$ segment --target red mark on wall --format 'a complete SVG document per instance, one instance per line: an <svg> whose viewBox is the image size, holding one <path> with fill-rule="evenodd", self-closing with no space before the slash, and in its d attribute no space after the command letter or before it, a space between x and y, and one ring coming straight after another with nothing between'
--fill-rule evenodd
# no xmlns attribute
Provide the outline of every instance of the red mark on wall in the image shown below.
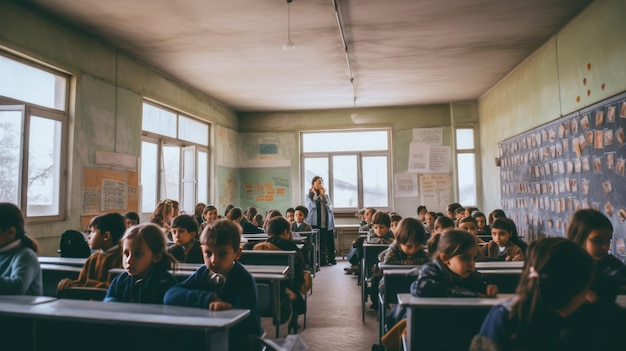
<svg viewBox="0 0 626 351"><path fill-rule="evenodd" d="M585 78L583 78L583 85L586 85L587 81L587 79Z"/></svg>
<svg viewBox="0 0 626 351"><path fill-rule="evenodd" d="M590 70L591 68L591 64L589 63L587 63L587 70Z"/></svg>
<svg viewBox="0 0 626 351"><path fill-rule="evenodd" d="M604 90L605 90L605 83L602 83L601 85L601 89Z"/></svg>
<svg viewBox="0 0 626 351"><path fill-rule="evenodd" d="M587 96L590 96L591 92L589 88L587 91Z"/></svg>

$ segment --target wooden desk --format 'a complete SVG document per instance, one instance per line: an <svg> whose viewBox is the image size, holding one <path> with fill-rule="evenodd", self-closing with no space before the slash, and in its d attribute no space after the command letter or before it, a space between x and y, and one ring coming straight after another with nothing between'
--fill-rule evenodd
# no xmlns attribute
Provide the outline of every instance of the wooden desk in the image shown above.
<svg viewBox="0 0 626 351"><path fill-rule="evenodd" d="M478 333L485 317L491 308L507 299L513 295L501 295L497 298L425 298L415 297L410 294L398 294L398 303L407 308L407 326L406 345L408 351L417 350L467 350L474 335ZM450 330L454 331L453 338Z"/></svg>
<svg viewBox="0 0 626 351"><path fill-rule="evenodd" d="M0 300L0 313L4 324L21 326L30 325L19 335L7 334L3 335L3 349L6 341L22 344L32 339L32 344L17 349L32 350L85 350L140 349L192 349L202 345L205 350L228 350L228 330L250 314L250 310L211 311L204 309L174 306L122 303L106 303L94 301L66 300L54 300L32 304L16 304L13 299L2 296ZM3 307L9 303L13 305L13 310L9 311ZM17 339L25 336L25 331L31 335L28 339ZM10 327L11 331L20 334L17 327Z"/></svg>

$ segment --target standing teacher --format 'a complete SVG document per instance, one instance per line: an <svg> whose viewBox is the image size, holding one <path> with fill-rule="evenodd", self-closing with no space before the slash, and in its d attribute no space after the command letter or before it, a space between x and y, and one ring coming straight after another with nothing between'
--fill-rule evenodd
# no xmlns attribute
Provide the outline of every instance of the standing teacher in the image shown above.
<svg viewBox="0 0 626 351"><path fill-rule="evenodd" d="M334 238L333 232L335 225L334 221L333 208L330 198L323 186L323 180L319 175L312 178L312 186L305 198L305 204L308 209L308 214L306 221L314 228L318 229L320 237L320 244L321 266L336 265Z"/></svg>

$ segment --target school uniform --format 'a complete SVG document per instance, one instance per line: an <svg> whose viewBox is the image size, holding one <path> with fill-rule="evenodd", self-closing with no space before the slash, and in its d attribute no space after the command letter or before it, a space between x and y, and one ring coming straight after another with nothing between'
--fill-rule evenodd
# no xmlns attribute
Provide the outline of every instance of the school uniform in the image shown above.
<svg viewBox="0 0 626 351"><path fill-rule="evenodd" d="M29 248L21 246L22 241L19 239L11 243L0 249L0 295L29 295L38 296L43 295L43 288L41 268L36 253Z"/></svg>
<svg viewBox="0 0 626 351"><path fill-rule="evenodd" d="M467 278L463 278L453 272L444 264L438 260L424 264L419 273L417 280L412 283L410 289L412 295L422 297L477 297L479 293L486 294L487 282L481 274L475 271Z"/></svg>
<svg viewBox="0 0 626 351"><path fill-rule="evenodd" d="M187 245L183 246L173 245L168 248L168 252L179 262L184 263L204 263L203 254L201 248L201 244L198 240L194 238Z"/></svg>
<svg viewBox="0 0 626 351"><path fill-rule="evenodd" d="M222 300L231 304L234 309L250 309L250 315L244 320L233 327L229 333L229 350L250 349L250 341L249 335L261 336L264 332L261 326L258 302L258 294L255 281L251 274L239 262L235 262L232 268L224 275L225 279L223 284L216 285L211 281L208 268L204 265L200 266L191 276L168 290L164 297L164 304L169 305L187 306L207 309L215 293Z"/></svg>
<svg viewBox="0 0 626 351"><path fill-rule="evenodd" d="M140 279L130 276L126 271L119 275L112 281L107 291L104 302L132 302L150 304L162 304L164 296L167 290L176 284L176 278L166 270L161 269L152 271L146 278Z"/></svg>
<svg viewBox="0 0 626 351"><path fill-rule="evenodd" d="M423 249L418 251L413 255L408 255L401 250L400 245L397 241L393 241L387 249L380 253L378 258L380 262L385 264L402 265L422 265L431 261L427 254Z"/></svg>
<svg viewBox="0 0 626 351"><path fill-rule="evenodd" d="M615 301L618 294L626 294L626 265L613 256L609 255L604 258L596 262L596 272L595 279L592 286L592 290L598 294L598 298L600 302L604 302L611 303Z"/></svg>
<svg viewBox="0 0 626 351"><path fill-rule="evenodd" d="M503 261L524 261L524 254L521 248L509 240L502 251L495 241L491 240L489 243L482 248L484 256L485 257L499 258Z"/></svg>
<svg viewBox="0 0 626 351"><path fill-rule="evenodd" d="M104 251L101 250L91 255L86 261L82 270L81 271L77 280L73 281L73 286L85 287L108 288L109 282L108 272L111 268L122 268L122 248L120 245L116 245Z"/></svg>
<svg viewBox="0 0 626 351"><path fill-rule="evenodd" d="M291 226L290 230L293 232L307 232L312 231L312 226L305 222L298 223L294 221L291 225Z"/></svg>
<svg viewBox="0 0 626 351"><path fill-rule="evenodd" d="M554 311L536 311L538 323L528 326L525 332L521 332L516 318L511 319L511 313L519 297L515 296L492 308L484 320L479 332L474 338L470 346L470 351L523 350L567 351L574 350L613 350L624 349L619 338L625 326L624 310L615 307L608 309L587 304L568 317L563 317Z"/></svg>

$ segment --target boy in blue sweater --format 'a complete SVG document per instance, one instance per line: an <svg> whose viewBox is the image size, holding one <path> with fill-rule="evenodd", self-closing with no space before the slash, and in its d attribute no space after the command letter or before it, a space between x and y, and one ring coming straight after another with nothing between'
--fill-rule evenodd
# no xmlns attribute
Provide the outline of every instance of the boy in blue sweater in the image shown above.
<svg viewBox="0 0 626 351"><path fill-rule="evenodd" d="M206 227L201 234L200 240L204 261L204 265L198 268L192 276L168 290L164 298L164 304L204 308L214 311L233 309L249 309L252 313L245 319L229 330L229 350L253 350L255 343L252 336L260 336L264 333L260 323L260 314L258 304L258 295L255 282L251 274L237 261L242 253L240 248L241 226L229 220L219 220L213 224Z"/></svg>

